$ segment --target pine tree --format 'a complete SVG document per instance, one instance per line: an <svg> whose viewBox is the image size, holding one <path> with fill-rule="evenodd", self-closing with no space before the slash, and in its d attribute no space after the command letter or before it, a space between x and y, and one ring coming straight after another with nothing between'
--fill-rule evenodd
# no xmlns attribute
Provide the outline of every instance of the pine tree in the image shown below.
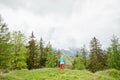
<svg viewBox="0 0 120 80"><path fill-rule="evenodd" d="M105 66L105 61L106 63L105 58L103 52L101 48L100 41L99 43L98 38L97 40L95 36L94 38L92 38L90 45L91 45L90 48L89 63L87 68L92 72L95 72L101 70L103 70Z"/></svg>
<svg viewBox="0 0 120 80"><path fill-rule="evenodd" d="M3 69L10 68L11 64L10 65L11 59L11 51L10 46L11 48L10 39L10 31L9 33L8 28L6 24L7 23L4 23L2 18L0 15L0 69Z"/></svg>
<svg viewBox="0 0 120 80"><path fill-rule="evenodd" d="M80 52L77 51L75 58L73 62L73 69L77 69L80 70L85 69L85 66L82 58Z"/></svg>
<svg viewBox="0 0 120 80"><path fill-rule="evenodd" d="M112 42L111 46L110 50L111 48L110 52L111 51L109 55L108 62L109 69L110 68L114 68L120 70L120 48L119 39L117 37L113 36L113 39L110 41Z"/></svg>
<svg viewBox="0 0 120 80"><path fill-rule="evenodd" d="M20 31L16 32L17 31L13 32L12 39L12 41L11 42L13 46L12 47L12 57L13 55L12 60L12 68L15 69L20 69L28 67L27 66L26 62L26 58L27 48L25 46L25 38L24 33L23 35Z"/></svg>
<svg viewBox="0 0 120 80"><path fill-rule="evenodd" d="M27 62L28 66L28 69L35 69L39 67L39 58L38 45L37 45L35 40L34 37L35 39L33 32L32 32L31 36L31 40L29 42L29 46L28 47L29 49Z"/></svg>
<svg viewBox="0 0 120 80"><path fill-rule="evenodd" d="M55 60L55 56L53 52L52 45L51 47L50 41L48 45L47 44L48 49L47 56L46 67L54 68L56 64Z"/></svg>

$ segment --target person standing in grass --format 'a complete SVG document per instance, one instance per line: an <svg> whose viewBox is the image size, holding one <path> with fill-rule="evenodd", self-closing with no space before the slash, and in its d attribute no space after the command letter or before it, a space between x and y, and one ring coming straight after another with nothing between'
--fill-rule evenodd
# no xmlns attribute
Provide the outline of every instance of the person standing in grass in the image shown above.
<svg viewBox="0 0 120 80"><path fill-rule="evenodd" d="M59 60L60 64L60 70L64 70L64 61L65 61L62 55Z"/></svg>

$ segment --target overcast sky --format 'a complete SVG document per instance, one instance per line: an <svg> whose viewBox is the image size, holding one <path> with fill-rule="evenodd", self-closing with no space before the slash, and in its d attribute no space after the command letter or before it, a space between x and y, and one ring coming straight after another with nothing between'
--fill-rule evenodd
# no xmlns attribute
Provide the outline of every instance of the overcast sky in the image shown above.
<svg viewBox="0 0 120 80"><path fill-rule="evenodd" d="M89 47L89 44L92 37L97 37L101 43L103 47L104 48L110 45L110 38L111 40L113 34L120 38L120 0L0 0L0 13L4 19L5 22L7 23L10 30L11 31L18 30L16 31L20 30L28 36L30 36L32 31L34 31L36 37L38 38L43 37L43 40L46 42L50 41L53 46L53 47L60 48L65 48L65 49L74 47L76 48L80 48L84 44Z"/></svg>

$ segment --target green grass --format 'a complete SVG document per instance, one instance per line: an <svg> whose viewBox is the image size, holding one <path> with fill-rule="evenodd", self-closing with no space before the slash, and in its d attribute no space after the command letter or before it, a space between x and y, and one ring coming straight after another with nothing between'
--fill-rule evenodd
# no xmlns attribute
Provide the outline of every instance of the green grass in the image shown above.
<svg viewBox="0 0 120 80"><path fill-rule="evenodd" d="M63 71L58 70L60 69L54 68L44 68L42 69L30 70L24 69L26 70L16 70L6 74L0 74L0 80L120 80L120 71L115 70L113 69L104 71L100 71L96 73L92 73L86 70L74 70L66 69Z"/></svg>

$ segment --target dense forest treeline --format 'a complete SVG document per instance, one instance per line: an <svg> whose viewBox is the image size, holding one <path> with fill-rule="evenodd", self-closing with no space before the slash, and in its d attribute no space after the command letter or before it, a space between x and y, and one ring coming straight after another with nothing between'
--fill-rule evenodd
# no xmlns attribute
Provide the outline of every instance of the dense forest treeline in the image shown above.
<svg viewBox="0 0 120 80"><path fill-rule="evenodd" d="M60 50L54 51L50 42L46 45L45 46L44 42L42 38L40 38L40 41L36 40L34 33L32 32L30 37L28 38L30 39L26 39L25 35L20 31L18 31L10 32L9 29L6 24L0 16L0 72L3 72L7 70L23 69L27 69L31 70L32 69L36 69L46 67L51 68L58 67L59 65L58 59L60 58L61 54L62 54ZM101 70L113 68L120 70L120 45L119 40L116 36L112 36L114 37L111 40L111 44L106 50L102 50L100 42L96 37L93 37L90 42L90 48L89 55L85 46L78 51L73 59L74 59L72 63L71 69L87 69L91 71L91 72L95 72Z"/></svg>

